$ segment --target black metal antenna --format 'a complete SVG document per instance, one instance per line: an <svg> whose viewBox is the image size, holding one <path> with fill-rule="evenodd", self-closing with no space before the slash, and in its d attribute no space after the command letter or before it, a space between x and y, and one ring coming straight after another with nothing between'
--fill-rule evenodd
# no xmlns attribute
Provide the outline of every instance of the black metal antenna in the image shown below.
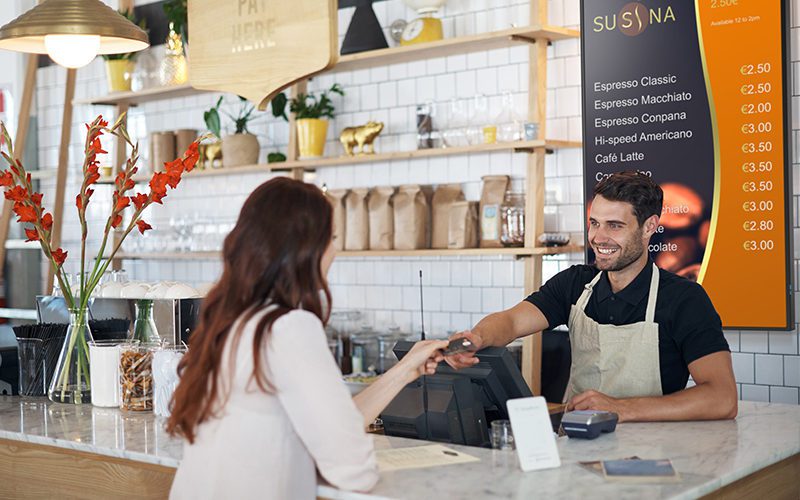
<svg viewBox="0 0 800 500"><path fill-rule="evenodd" d="M423 372L421 384L422 383L423 408L425 427L425 439L431 440L431 432L429 424L428 403L427 381L427 377ZM423 288L422 283L422 271L420 268L419 273L420 299L421 329L421 339L422 341L426 340L424 324Z"/></svg>
<svg viewBox="0 0 800 500"><path fill-rule="evenodd" d="M420 268L419 273L419 277L420 299L420 303L421 325L421 340L426 340L426 337L424 325L424 317L423 294L422 271Z"/></svg>

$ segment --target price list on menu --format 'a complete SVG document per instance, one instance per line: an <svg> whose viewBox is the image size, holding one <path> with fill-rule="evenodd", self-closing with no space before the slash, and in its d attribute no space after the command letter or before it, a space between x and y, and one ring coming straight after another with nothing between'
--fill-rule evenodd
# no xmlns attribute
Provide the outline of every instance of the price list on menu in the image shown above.
<svg viewBox="0 0 800 500"><path fill-rule="evenodd" d="M635 170L652 177L664 190L664 205L658 230L647 249L658 266L703 284L727 328L760 328L785 329L794 327L791 287L790 200L787 34L788 0L583 0L582 5L582 38L585 190L588 215L591 208L592 191L597 182L616 171ZM595 258L588 245L588 260Z"/></svg>

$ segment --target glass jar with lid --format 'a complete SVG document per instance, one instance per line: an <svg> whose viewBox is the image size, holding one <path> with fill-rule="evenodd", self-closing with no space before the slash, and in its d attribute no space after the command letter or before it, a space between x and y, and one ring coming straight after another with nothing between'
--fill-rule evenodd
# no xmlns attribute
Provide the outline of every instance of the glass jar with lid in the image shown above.
<svg viewBox="0 0 800 500"><path fill-rule="evenodd" d="M352 373L375 372L378 355L378 350L377 333L368 326L363 326L358 334L351 336L351 353Z"/></svg>
<svg viewBox="0 0 800 500"><path fill-rule="evenodd" d="M398 361L393 351L395 344L399 341L408 339L409 335L400 331L400 327L393 327L388 329L390 331L379 334L377 338L378 357L377 359L376 372L380 374L384 373L394 366Z"/></svg>
<svg viewBox="0 0 800 500"><path fill-rule="evenodd" d="M500 207L501 215L501 243L507 247L521 247L524 245L525 231L525 197L523 193L513 192L509 190L505 195L504 200Z"/></svg>

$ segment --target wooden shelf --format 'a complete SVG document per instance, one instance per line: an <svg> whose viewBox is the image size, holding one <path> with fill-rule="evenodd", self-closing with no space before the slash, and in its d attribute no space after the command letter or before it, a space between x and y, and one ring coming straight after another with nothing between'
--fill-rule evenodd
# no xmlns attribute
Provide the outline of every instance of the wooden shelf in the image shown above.
<svg viewBox="0 0 800 500"><path fill-rule="evenodd" d="M57 174L57 169L45 169L41 170L33 170L28 172L33 180L37 180L55 178Z"/></svg>
<svg viewBox="0 0 800 500"><path fill-rule="evenodd" d="M184 178L229 175L287 170L298 168L309 170L328 167L424 158L484 153L502 151L524 152L528 153L541 148L549 150L565 148L581 148L581 142L555 140L537 141L520 141L508 143L484 144L472 146L445 148L438 148L382 153L370 155L344 156L315 159L310 159L264 164L247 165L233 168L197 169L189 173L185 174ZM133 178L135 182L149 182L150 176L137 175ZM113 178L102 178L97 184L113 184Z"/></svg>
<svg viewBox="0 0 800 500"><path fill-rule="evenodd" d="M116 105L125 104L129 106L133 106L144 103L167 99L183 97L210 92L205 90L197 89L188 84L181 85L149 88L139 91L113 92L107 95L73 100L73 105Z"/></svg>
<svg viewBox="0 0 800 500"><path fill-rule="evenodd" d="M519 44L533 43L537 40L554 41L580 37L580 31L550 26L526 26L469 36L449 38L433 42L368 51L350 55L341 56L335 66L327 71L328 73L363 69L427 59L443 57L504 48Z"/></svg>
<svg viewBox="0 0 800 500"><path fill-rule="evenodd" d="M459 249L433 249L411 250L388 250L342 251L337 253L337 257L347 258L352 257L436 257L459 256L484 256L505 255L524 256L541 255L539 256L575 253L584 251L582 245L569 245L561 247L511 248L481 248ZM220 258L220 252L214 251L205 251L201 252L168 252L135 254L131 253L118 253L115 259L126 260L181 260L185 259L204 260L215 260Z"/></svg>
<svg viewBox="0 0 800 500"><path fill-rule="evenodd" d="M434 58L505 48L515 45L532 43L538 40L555 41L580 37L579 31L553 26L526 26L469 36L449 38L433 42L368 51L340 57L336 65L329 69L325 73L343 72ZM142 103L205 93L214 91L197 89L188 84L183 85L151 88L139 91L115 92L106 95L73 100L74 105L123 105L134 106Z"/></svg>

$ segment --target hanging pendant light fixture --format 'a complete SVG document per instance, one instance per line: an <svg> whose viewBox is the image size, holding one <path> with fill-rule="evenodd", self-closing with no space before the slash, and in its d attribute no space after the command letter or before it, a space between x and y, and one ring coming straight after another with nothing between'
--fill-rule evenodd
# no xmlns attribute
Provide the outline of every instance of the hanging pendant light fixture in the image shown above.
<svg viewBox="0 0 800 500"><path fill-rule="evenodd" d="M149 46L147 33L99 0L47 0L0 28L0 49L29 53L47 54L58 64L71 68L77 68L87 65L99 54L111 54L137 52Z"/></svg>

